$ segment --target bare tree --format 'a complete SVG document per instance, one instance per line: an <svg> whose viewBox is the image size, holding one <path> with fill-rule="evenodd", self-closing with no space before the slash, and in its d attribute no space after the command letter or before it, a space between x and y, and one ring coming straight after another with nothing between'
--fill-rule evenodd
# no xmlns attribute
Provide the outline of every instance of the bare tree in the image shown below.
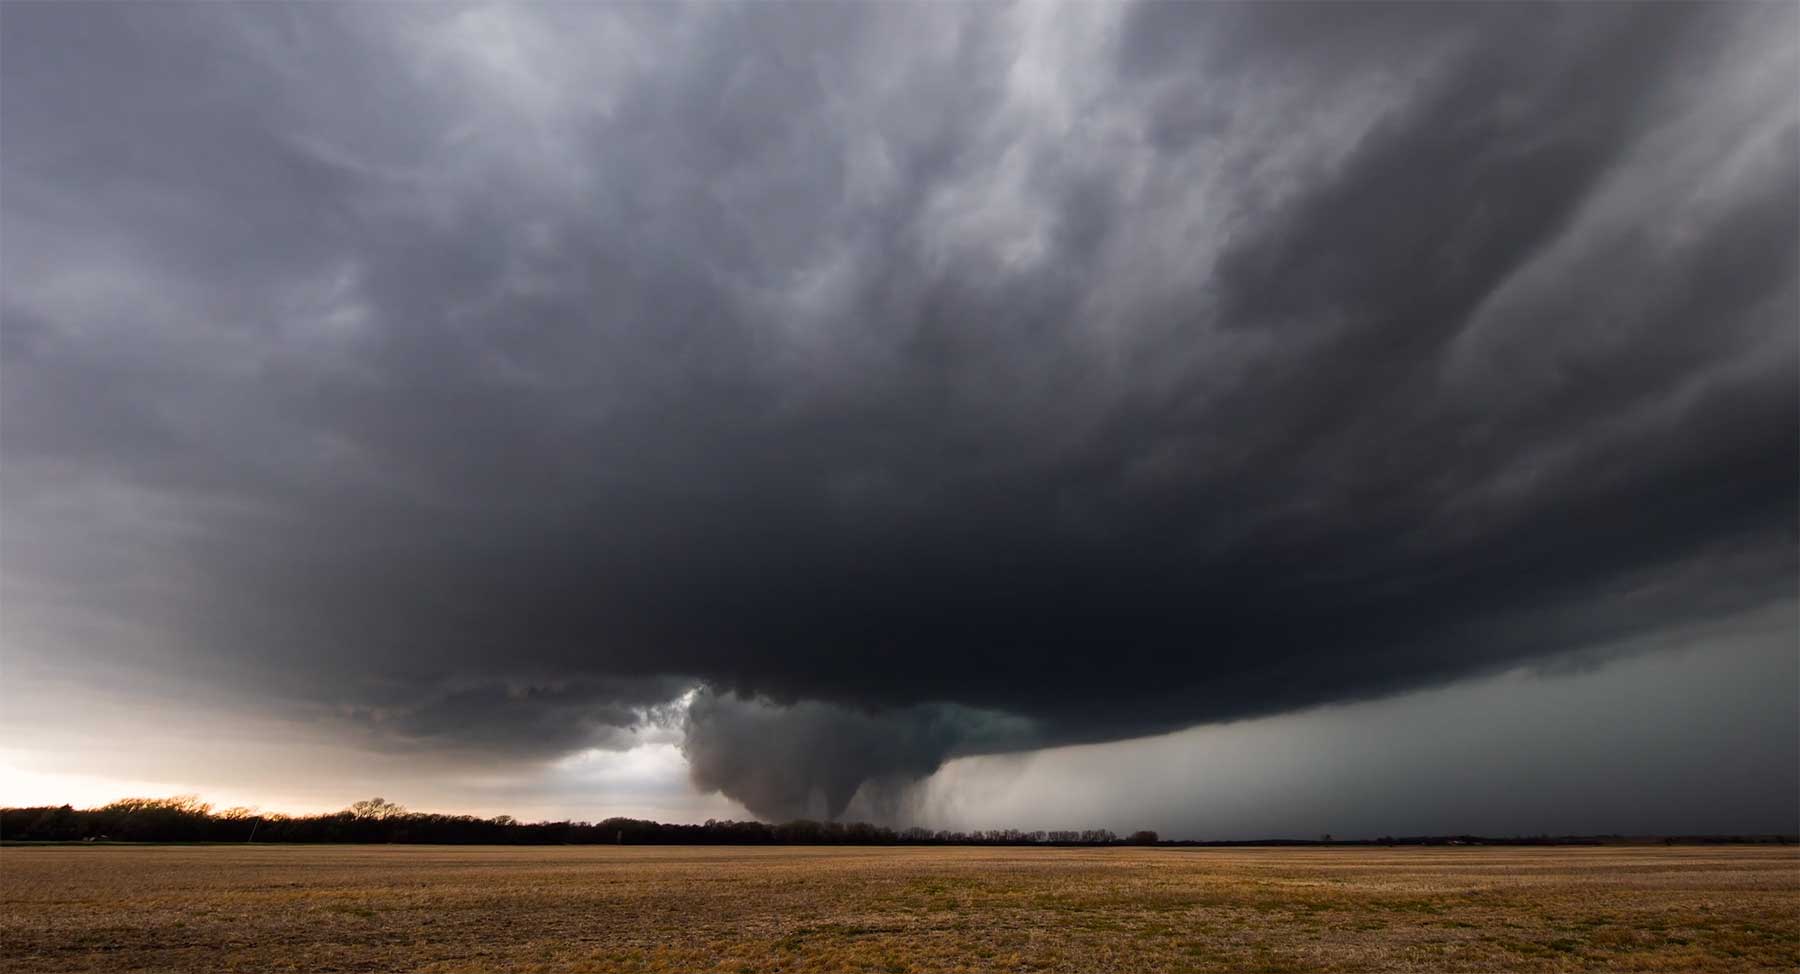
<svg viewBox="0 0 1800 974"><path fill-rule="evenodd" d="M354 818L382 820L407 814L405 807L397 803L387 801L379 796L366 800L358 801L349 806L348 810Z"/></svg>

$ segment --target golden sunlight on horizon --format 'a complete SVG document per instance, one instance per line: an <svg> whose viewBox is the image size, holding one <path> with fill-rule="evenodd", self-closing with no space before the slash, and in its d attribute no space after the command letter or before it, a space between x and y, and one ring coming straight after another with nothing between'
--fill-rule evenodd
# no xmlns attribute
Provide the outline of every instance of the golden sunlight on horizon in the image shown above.
<svg viewBox="0 0 1800 974"><path fill-rule="evenodd" d="M99 807L121 799L143 797L161 798L192 794L217 809L245 806L267 813L303 815L335 811L347 804L330 805L273 798L261 800L239 793L197 787L179 782L120 778L90 774L47 772L25 769L10 761L0 760L0 807L22 807L70 805L77 808Z"/></svg>

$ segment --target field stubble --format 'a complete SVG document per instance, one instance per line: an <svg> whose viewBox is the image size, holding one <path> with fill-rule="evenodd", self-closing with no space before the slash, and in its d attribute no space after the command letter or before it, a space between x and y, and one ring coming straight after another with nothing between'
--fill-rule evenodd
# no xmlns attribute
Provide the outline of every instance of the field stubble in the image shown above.
<svg viewBox="0 0 1800 974"><path fill-rule="evenodd" d="M256 846L12 847L1 850L0 969L8 971L520 971L895 972L952 971L1790 971L1800 968L1800 852L1791 847L1215 849Z"/></svg>

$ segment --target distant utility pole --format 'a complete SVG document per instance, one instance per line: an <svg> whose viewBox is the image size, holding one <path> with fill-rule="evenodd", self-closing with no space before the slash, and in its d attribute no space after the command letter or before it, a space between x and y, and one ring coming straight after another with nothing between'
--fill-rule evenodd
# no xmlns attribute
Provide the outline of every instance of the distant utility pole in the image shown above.
<svg viewBox="0 0 1800 974"><path fill-rule="evenodd" d="M253 842L255 833L258 827L260 826L261 816L257 816L253 823L252 830L246 841L248 843Z"/></svg>

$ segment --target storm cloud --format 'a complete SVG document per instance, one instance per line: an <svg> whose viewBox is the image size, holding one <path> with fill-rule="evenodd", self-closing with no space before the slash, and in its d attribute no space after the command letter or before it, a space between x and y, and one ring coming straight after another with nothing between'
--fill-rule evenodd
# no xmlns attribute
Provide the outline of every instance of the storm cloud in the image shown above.
<svg viewBox="0 0 1800 974"><path fill-rule="evenodd" d="M1800 17L1792 4L530 6L7 5L0 87L0 434L7 664L17 672L87 671L179 686L222 707L278 708L381 748L533 762L616 743L647 722L680 723L694 780L768 816L841 813L859 789L922 778L955 756L1113 740L1369 698L1539 663L1792 601L1800 574L1800 292Z"/></svg>

